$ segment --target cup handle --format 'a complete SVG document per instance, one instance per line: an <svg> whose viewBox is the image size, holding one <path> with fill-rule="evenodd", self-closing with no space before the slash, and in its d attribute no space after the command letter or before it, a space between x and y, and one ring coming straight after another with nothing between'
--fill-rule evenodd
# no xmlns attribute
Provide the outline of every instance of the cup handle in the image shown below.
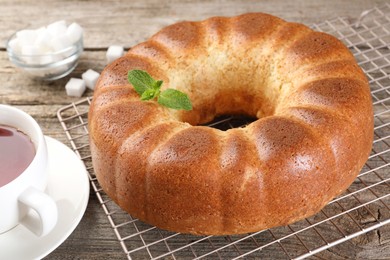
<svg viewBox="0 0 390 260"><path fill-rule="evenodd" d="M49 196L47 194L32 187L29 187L22 193L18 196L18 201L27 207L33 209L37 214L39 216L34 218L34 215L29 214L20 222L38 236L44 236L48 234L55 226L57 222L58 216L58 211L57 206L54 200Z"/></svg>

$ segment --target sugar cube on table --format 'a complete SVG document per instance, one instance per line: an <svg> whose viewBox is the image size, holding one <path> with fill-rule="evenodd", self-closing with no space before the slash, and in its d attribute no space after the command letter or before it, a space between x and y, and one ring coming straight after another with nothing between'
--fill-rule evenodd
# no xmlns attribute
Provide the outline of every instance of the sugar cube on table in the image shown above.
<svg viewBox="0 0 390 260"><path fill-rule="evenodd" d="M82 78L84 81L86 85L89 89L94 90L96 83L100 75L99 73L91 69L88 69L87 71L82 74Z"/></svg>
<svg viewBox="0 0 390 260"><path fill-rule="evenodd" d="M115 45L113 45L109 47L106 53L107 63L110 63L116 59L122 57L124 53L124 48L121 46Z"/></svg>
<svg viewBox="0 0 390 260"><path fill-rule="evenodd" d="M71 78L68 82L65 87L67 95L69 96L80 97L82 96L86 89L86 86L84 80L76 78Z"/></svg>

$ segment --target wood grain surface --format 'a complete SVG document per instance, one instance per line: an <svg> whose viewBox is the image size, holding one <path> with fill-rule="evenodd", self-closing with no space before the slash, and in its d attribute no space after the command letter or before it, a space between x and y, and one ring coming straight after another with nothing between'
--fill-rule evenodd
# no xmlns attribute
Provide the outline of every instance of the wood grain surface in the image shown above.
<svg viewBox="0 0 390 260"><path fill-rule="evenodd" d="M99 72L106 66L105 54L109 45L117 44L128 48L146 39L163 27L180 20L200 20L212 16L228 16L255 11L270 13L290 21L299 22L309 25L339 16L347 17L352 22L365 10L389 2L382 0L358 0L354 1L332 0L310 1L301 0L291 1L274 0L266 1L201 0L197 1L179 0L160 0L106 1L100 0L90 1L82 0L22 1L0 0L0 104L8 104L20 108L33 116L41 126L45 134L69 144L56 116L58 109L80 99L66 96L64 86L70 77L80 78L82 73L91 68ZM28 27L33 28L62 19L79 23L84 29L85 49L77 67L70 75L62 79L50 82L33 79L13 66L9 60L5 48L5 41L17 30ZM85 215L77 228L63 244L46 257L46 259L127 259L93 191L91 191L90 200ZM390 259L390 229L388 225L314 255L310 259ZM92 92L88 89L83 97L91 96ZM274 258L270 251L270 259Z"/></svg>

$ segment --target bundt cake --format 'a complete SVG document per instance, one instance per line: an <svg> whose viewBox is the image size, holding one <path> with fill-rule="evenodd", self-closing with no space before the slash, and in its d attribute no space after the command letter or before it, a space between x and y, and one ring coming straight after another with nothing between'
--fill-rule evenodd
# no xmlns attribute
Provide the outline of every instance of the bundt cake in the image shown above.
<svg viewBox="0 0 390 260"><path fill-rule="evenodd" d="M99 78L89 113L89 127L91 151L95 173L102 188L119 206L134 217L163 229L184 233L217 235L246 233L291 223L314 214L352 183L368 158L373 141L373 110L368 81L349 50L333 36L312 30L301 24L291 23L265 13L251 13L233 17L215 17L199 22L180 22L164 28L146 41L135 46L122 57L107 66ZM192 111L176 110L161 106L155 101L142 101L127 78L128 71L134 69L144 70L155 78L163 81L162 89L170 88L182 91L190 97L193 107ZM224 131L202 125L212 120L218 115L240 114L258 118L247 126Z"/></svg>

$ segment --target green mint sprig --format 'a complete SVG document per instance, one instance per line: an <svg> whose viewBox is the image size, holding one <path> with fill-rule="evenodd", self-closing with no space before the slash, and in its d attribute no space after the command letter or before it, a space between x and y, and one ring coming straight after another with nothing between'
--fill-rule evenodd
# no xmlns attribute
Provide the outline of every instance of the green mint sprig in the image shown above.
<svg viewBox="0 0 390 260"><path fill-rule="evenodd" d="M160 90L163 83L163 81L153 79L146 71L140 70L133 70L128 72L128 81L132 84L136 91L140 96L142 101L150 100L156 98L158 103L164 106L175 109L192 110L192 105L190 100L188 96L184 93L174 89L167 89L163 91Z"/></svg>

